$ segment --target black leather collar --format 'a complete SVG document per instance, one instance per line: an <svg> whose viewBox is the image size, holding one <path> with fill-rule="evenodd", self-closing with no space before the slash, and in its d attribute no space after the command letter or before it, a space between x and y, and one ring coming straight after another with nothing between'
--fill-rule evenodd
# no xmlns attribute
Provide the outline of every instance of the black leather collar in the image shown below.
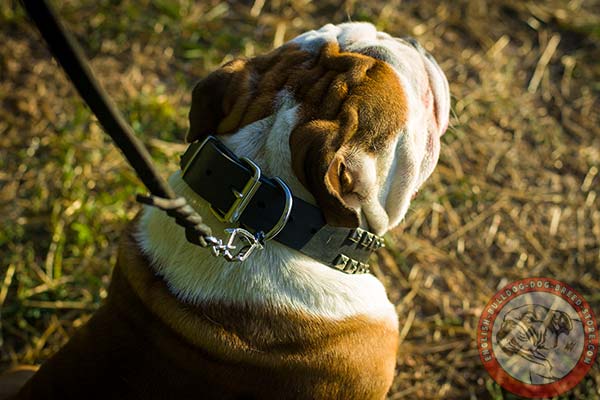
<svg viewBox="0 0 600 400"><path fill-rule="evenodd" d="M301 199L294 196L292 208L287 222L283 228L273 239L331 267L350 274L369 272L368 257L376 250L384 246L383 238L360 228L344 228L328 226L319 208ZM181 168L183 172L183 179L192 190L210 203L215 215L222 219L240 198L248 184L256 175L251 166L231 152L222 142L211 136L201 142L195 142L191 144L181 158ZM256 232L268 232L278 223L285 208L286 196L280 185L273 179L261 175L255 193L246 195L247 205L237 220L243 226Z"/></svg>

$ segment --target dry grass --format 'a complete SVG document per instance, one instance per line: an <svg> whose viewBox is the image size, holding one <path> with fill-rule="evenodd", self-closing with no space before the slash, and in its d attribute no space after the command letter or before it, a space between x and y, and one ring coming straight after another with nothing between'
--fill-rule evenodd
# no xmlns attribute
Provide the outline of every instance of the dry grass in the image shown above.
<svg viewBox="0 0 600 400"><path fill-rule="evenodd" d="M126 2L84 0L61 2L60 12L85 48L99 77L152 151L165 175L175 169L177 148L170 145L184 136L191 83L235 54L251 56L272 48L302 31L333 21L368 20L391 33L415 35L436 57L449 78L454 99L452 129L444 136L440 165L415 202L403 227L388 235L389 247L379 255L377 271L399 311L402 343L395 382L389 398L510 398L491 381L479 362L474 340L477 319L488 298L505 283L524 277L545 276L571 283L600 313L600 214L598 197L600 158L600 3L593 1L457 1L441 3L410 1L229 1L153 0ZM79 99L14 1L0 3L0 206L3 219L0 231L0 365L41 362L53 354L104 299L120 230L139 207L132 199L141 186ZM569 395L574 398L599 398L600 374L597 363L584 381Z"/></svg>

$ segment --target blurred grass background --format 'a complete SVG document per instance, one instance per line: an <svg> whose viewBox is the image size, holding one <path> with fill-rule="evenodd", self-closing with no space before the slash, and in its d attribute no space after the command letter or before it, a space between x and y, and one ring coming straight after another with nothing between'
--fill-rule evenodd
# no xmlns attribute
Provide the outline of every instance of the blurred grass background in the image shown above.
<svg viewBox="0 0 600 400"><path fill-rule="evenodd" d="M443 138L441 158L436 171L415 201L403 226L388 235L388 248L380 253L375 270L398 309L401 328L397 375L389 398L513 398L494 383L480 364L475 343L477 321L483 306L498 289L513 280L534 276L552 277L573 285L600 314L600 214L598 198L600 157L600 5L598 1L473 1L425 2L415 1L249 0L237 1L145 0L139 1L73 0L53 2L84 48L98 76L154 156L165 176L176 169L186 128L191 89L195 81L233 56L251 56L270 50L302 32L330 22L369 21L392 34L415 36L436 58L449 78L453 100L452 127ZM16 0L0 2L0 273L0 371L18 363L39 363L51 356L90 315L105 297L120 231L139 208L133 197L142 187L50 56L37 32L28 22ZM598 361L589 375L566 398L600 398Z"/></svg>

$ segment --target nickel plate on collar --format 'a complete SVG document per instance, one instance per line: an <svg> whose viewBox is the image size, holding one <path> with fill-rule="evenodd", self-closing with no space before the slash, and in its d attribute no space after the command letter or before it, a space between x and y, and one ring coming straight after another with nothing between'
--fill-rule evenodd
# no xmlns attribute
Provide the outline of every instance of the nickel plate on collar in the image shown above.
<svg viewBox="0 0 600 400"><path fill-rule="evenodd" d="M355 243L356 247L365 251L372 252L385 246L383 238L361 228L355 228L349 233L348 240ZM354 259L344 254L339 254L334 260L333 265L336 269L349 274L361 274L370 272L370 268L368 264Z"/></svg>
<svg viewBox="0 0 600 400"><path fill-rule="evenodd" d="M357 229L352 230L348 238L352 242L356 243L359 248L363 248L365 250L374 251L386 246L385 245L383 238L365 230L360 228L355 228Z"/></svg>
<svg viewBox="0 0 600 400"><path fill-rule="evenodd" d="M333 262L333 266L337 269L343 272L350 274L362 274L370 272L369 265L365 263L355 260L343 254L339 254Z"/></svg>

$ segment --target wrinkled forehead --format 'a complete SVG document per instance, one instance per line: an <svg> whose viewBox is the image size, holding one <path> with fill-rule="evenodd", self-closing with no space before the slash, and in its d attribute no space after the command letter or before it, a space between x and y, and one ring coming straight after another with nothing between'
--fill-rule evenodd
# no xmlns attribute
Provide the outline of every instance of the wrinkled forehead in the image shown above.
<svg viewBox="0 0 600 400"><path fill-rule="evenodd" d="M295 38L290 42L298 45L303 50L317 54L326 43L338 43L342 51L364 54L388 63L401 77L410 77L414 80L419 81L426 79L426 71L422 59L417 50L406 41L400 38L396 38L384 32L380 32L370 23L353 22L338 25L328 24L318 30L309 31Z"/></svg>

